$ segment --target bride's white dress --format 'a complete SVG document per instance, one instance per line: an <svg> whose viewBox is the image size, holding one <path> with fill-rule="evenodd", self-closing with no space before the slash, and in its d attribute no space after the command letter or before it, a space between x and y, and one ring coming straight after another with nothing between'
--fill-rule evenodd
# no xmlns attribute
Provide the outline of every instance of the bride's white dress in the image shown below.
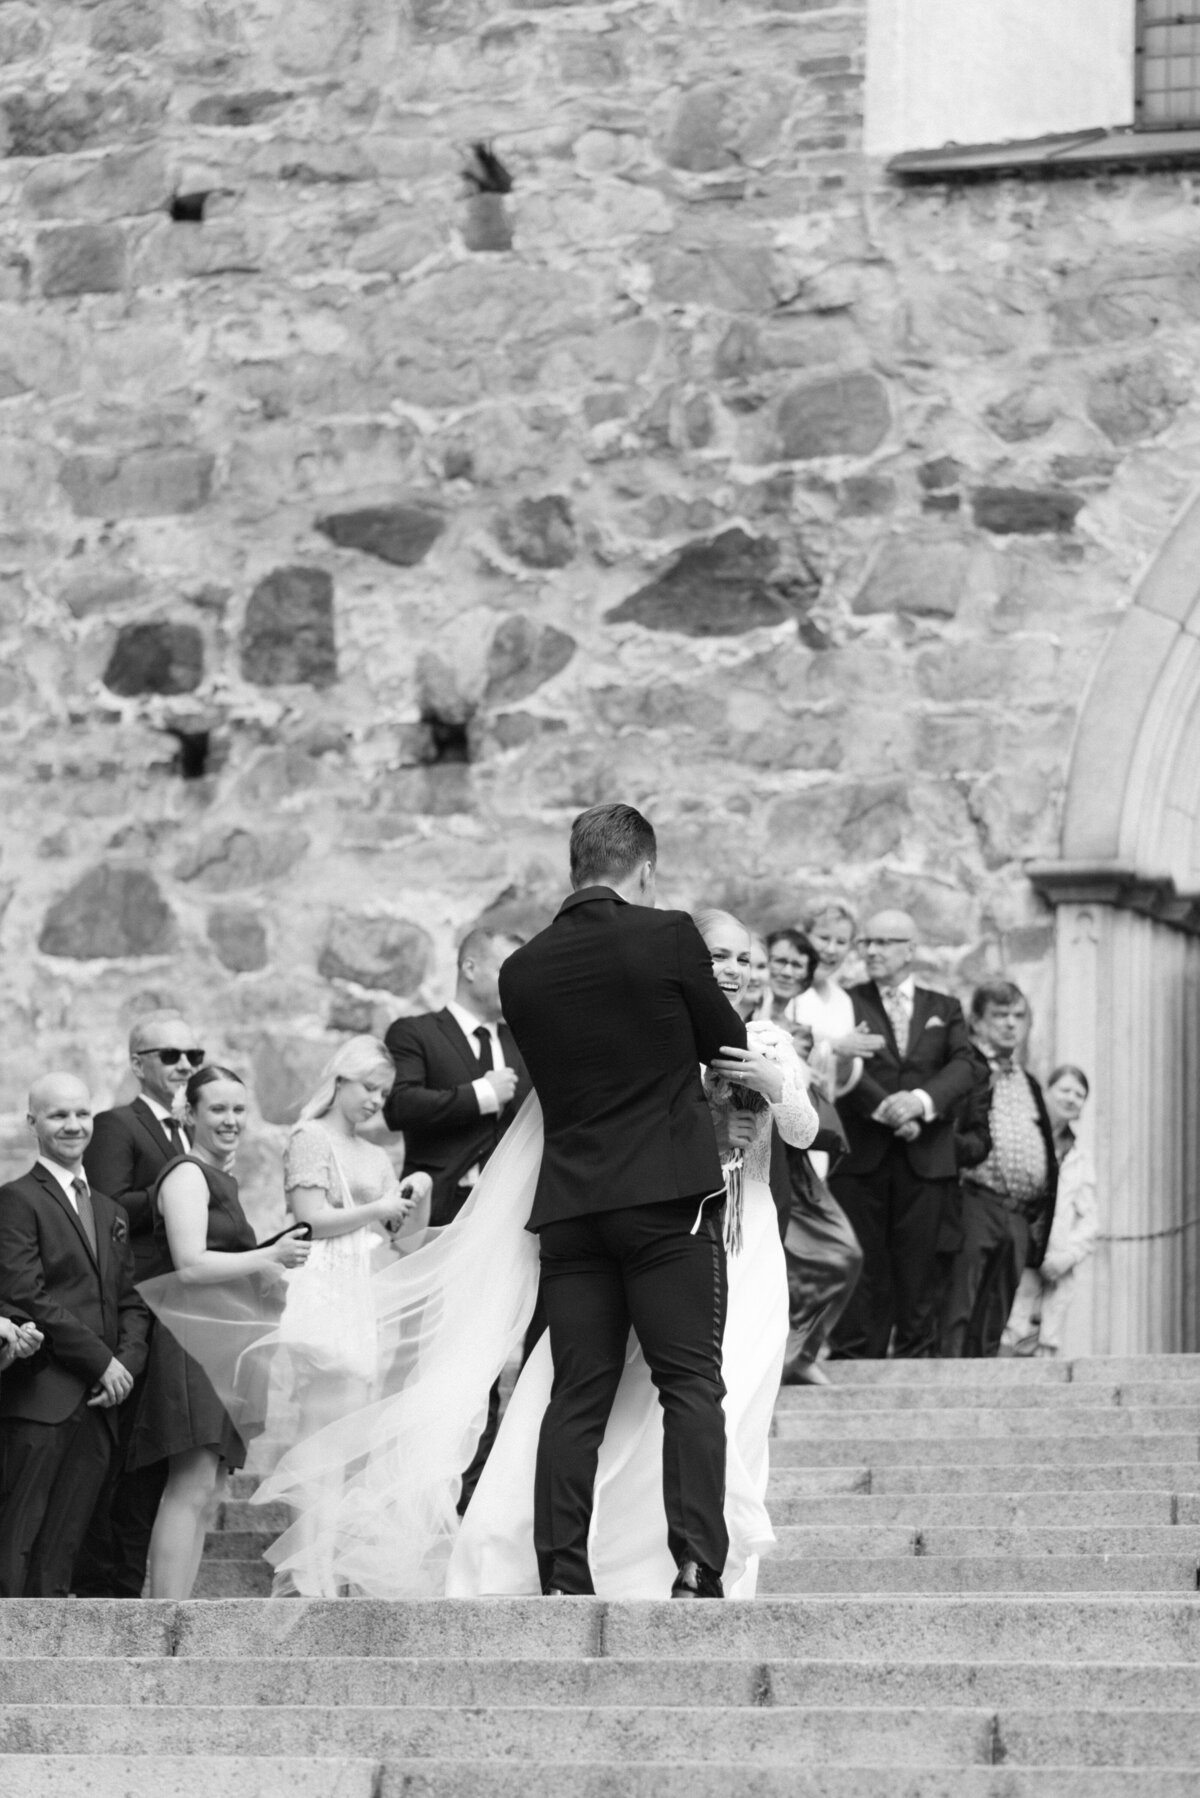
<svg viewBox="0 0 1200 1798"><path fill-rule="evenodd" d="M723 1580L729 1598L754 1597L760 1556L770 1553L776 1541L764 1503L769 1471L769 1435L788 1331L787 1279L777 1214L768 1183L772 1119L786 1141L803 1148L814 1136L817 1122L789 1036L770 1023L751 1026L754 1038L771 1045L784 1070L783 1101L761 1115L755 1142L744 1153L741 1244L728 1258L728 1304L722 1356L728 1448L725 1511L731 1546ZM597 1596L618 1599L667 1596L676 1570L667 1547L667 1526L662 1493L662 1412L641 1350L631 1332L627 1361L601 1449L589 1543L589 1560ZM450 1558L445 1591L452 1597L535 1594L540 1590L533 1540L534 1462L542 1417L550 1396L552 1366L548 1338L543 1334L521 1374Z"/></svg>

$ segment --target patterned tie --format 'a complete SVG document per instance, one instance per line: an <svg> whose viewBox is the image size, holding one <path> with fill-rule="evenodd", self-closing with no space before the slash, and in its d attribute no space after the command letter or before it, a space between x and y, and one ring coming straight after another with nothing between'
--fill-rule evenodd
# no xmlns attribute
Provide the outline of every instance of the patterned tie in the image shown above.
<svg viewBox="0 0 1200 1798"><path fill-rule="evenodd" d="M71 1184L75 1195L78 1215L93 1256L97 1256L97 1240L94 1210L89 1188L86 1179L78 1175L72 1178Z"/></svg>
<svg viewBox="0 0 1200 1798"><path fill-rule="evenodd" d="M897 988L884 988L880 990L883 1006L891 1024L901 1058L906 1054L908 1044L910 1017L906 996Z"/></svg>
<svg viewBox="0 0 1200 1798"><path fill-rule="evenodd" d="M492 1036L490 1031L484 1024L475 1028L473 1034L479 1045L478 1054L481 1071L486 1072L493 1069L495 1065Z"/></svg>

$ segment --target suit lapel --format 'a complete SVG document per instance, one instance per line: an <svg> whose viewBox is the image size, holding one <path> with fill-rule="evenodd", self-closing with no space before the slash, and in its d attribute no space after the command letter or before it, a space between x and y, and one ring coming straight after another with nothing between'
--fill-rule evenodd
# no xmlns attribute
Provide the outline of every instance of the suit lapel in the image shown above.
<svg viewBox="0 0 1200 1798"><path fill-rule="evenodd" d="M44 1190L69 1221L90 1261L99 1273L99 1262L91 1247L79 1216L58 1181L41 1164L35 1164L33 1172ZM97 1223L97 1244L99 1245L100 1231Z"/></svg>
<svg viewBox="0 0 1200 1798"><path fill-rule="evenodd" d="M169 1141L166 1129L141 1096L132 1101L131 1112L159 1154L174 1154L174 1148Z"/></svg>
<svg viewBox="0 0 1200 1798"><path fill-rule="evenodd" d="M874 1015L871 1021L885 1036L890 1046L892 1055L898 1065L904 1059L899 1049L891 1019L884 1005L877 985L873 982L867 982L864 987L864 1003L868 1003ZM912 1026L910 1020L910 1040L912 1035Z"/></svg>
<svg viewBox="0 0 1200 1798"><path fill-rule="evenodd" d="M463 1066L469 1080L473 1080L480 1075L479 1060L461 1027L447 1008L435 1015L435 1020Z"/></svg>

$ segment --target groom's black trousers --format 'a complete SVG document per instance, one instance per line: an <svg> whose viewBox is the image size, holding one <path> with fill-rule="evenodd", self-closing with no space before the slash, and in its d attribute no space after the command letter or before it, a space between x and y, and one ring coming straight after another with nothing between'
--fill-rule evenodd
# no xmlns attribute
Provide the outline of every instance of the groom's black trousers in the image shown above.
<svg viewBox="0 0 1200 1798"><path fill-rule="evenodd" d="M663 1406L663 1491L670 1551L676 1562L691 1558L720 1573L729 1550L724 1508L726 1443L721 1358L727 1291L722 1196L704 1203L699 1228L692 1233L702 1201L697 1197L600 1213L547 1224L540 1231L541 1287L554 1365L553 1389L541 1429L536 1467L534 1535L542 1586L578 1595L594 1592L587 1551L599 1450L625 1361L630 1327L635 1331Z"/></svg>

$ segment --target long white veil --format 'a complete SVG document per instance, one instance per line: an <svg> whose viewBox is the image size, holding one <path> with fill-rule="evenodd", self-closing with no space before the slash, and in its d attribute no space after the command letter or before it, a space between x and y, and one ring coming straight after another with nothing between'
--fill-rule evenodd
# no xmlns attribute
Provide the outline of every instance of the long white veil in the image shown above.
<svg viewBox="0 0 1200 1798"><path fill-rule="evenodd" d="M271 1459L271 1442L283 1451L254 1495L253 1502L286 1501L298 1518L267 1550L267 1558L302 1591L338 1591L386 1599L441 1595L458 1523L456 1507L462 1479L485 1422L490 1388L521 1341L533 1311L538 1283L538 1240L526 1230L542 1153L542 1115L536 1095L529 1096L457 1218L405 1256L381 1250L384 1263L369 1280L379 1348L378 1373L364 1404L362 1382L346 1381L346 1414L296 1441L294 1396L298 1383L311 1376L314 1361L266 1290L257 1311L249 1280L212 1287L185 1286L172 1274L140 1288L155 1314L201 1363L226 1407L253 1434L264 1384L271 1388L266 1447L255 1455L260 1466Z"/></svg>

